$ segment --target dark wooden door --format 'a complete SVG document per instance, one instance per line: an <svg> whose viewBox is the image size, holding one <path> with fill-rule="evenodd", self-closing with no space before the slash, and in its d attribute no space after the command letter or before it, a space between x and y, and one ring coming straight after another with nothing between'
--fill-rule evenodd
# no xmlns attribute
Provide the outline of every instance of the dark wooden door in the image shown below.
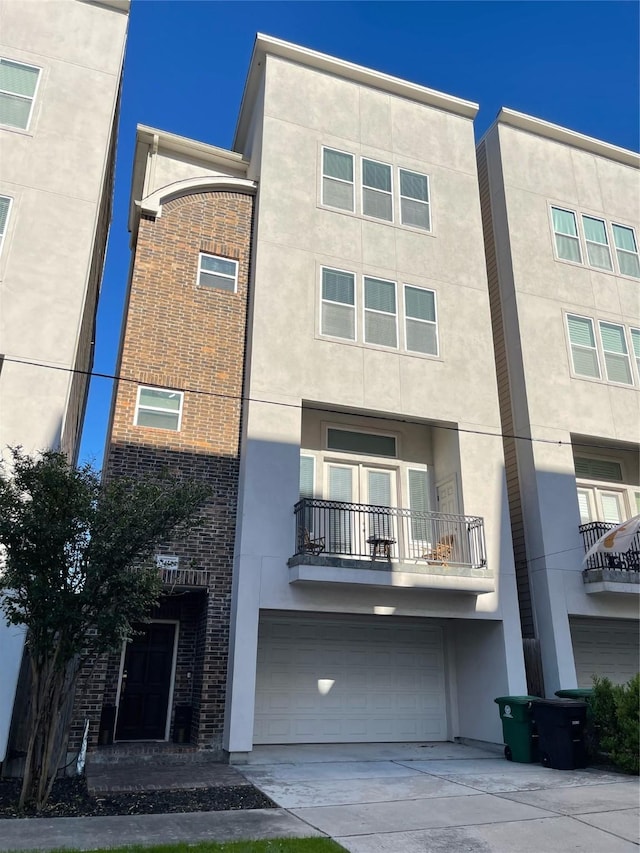
<svg viewBox="0 0 640 853"><path fill-rule="evenodd" d="M127 646L125 658L116 732L116 740L156 740L165 738L176 625L163 623L152 623L133 627L139 632Z"/></svg>

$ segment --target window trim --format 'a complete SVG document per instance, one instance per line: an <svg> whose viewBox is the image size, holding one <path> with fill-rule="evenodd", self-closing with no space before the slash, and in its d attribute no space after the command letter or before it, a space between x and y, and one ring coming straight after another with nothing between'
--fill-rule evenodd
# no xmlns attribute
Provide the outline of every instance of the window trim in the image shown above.
<svg viewBox="0 0 640 853"><path fill-rule="evenodd" d="M361 213L364 218L369 220L393 225L398 223L396 222L394 198L394 165L376 160L370 157L360 156L360 191ZM391 201L391 218L388 219L370 214L364 212L364 198L365 188L373 192L382 193L388 196ZM387 167L389 170L391 190L387 191L365 185L364 180L364 166L365 162Z"/></svg>
<svg viewBox="0 0 640 853"><path fill-rule="evenodd" d="M217 291L237 294L239 271L239 260L200 250L198 258L198 265L196 277L196 286L201 289L209 291ZM223 273L213 273L209 270L202 269L202 257L207 257L233 264L235 271L233 276ZM201 274L210 275L216 275L233 281L233 289L226 288L213 285L201 284L200 280Z"/></svg>
<svg viewBox="0 0 640 853"><path fill-rule="evenodd" d="M40 83L42 76L42 67L38 66L5 56L0 56L0 63L3 61L28 68L37 71L37 76L33 94L32 96L26 96L0 88L0 93L31 101L27 121L25 127L21 127L20 125L10 124L0 122L0 128L16 130L24 132L29 132L33 115L35 102L39 91Z"/></svg>
<svg viewBox="0 0 640 853"><path fill-rule="evenodd" d="M398 175L399 219L399 224L403 227L414 229L420 233L433 234L432 222L431 199L431 181L429 175L404 167L398 166ZM403 172L425 178L427 183L427 202L417 199L402 194L402 184L401 173ZM402 201L405 199L425 205L427 210L429 226L426 228L410 223L403 222Z"/></svg>
<svg viewBox="0 0 640 853"><path fill-rule="evenodd" d="M320 170L320 193L321 205L326 208L337 212L356 214L356 176L357 172L356 155L351 152L343 150L326 145L321 145ZM325 150L334 152L345 155L350 157L352 162L352 171L353 177L352 181L346 181L340 178L336 178L325 174L324 167L324 154ZM332 205L325 201L324 183L325 178L339 182L351 186L352 190L352 208L343 208Z"/></svg>
<svg viewBox="0 0 640 853"><path fill-rule="evenodd" d="M142 384L138 386L137 390L135 411L134 416L134 426L146 429L153 429L164 430L170 432L180 432L182 424L182 417L184 405L184 392L176 389L166 388L162 388L155 386ZM164 392L170 394L178 394L180 398L180 404L177 411L178 419L177 426L175 430L169 427L155 427L138 423L139 412L142 410L147 411L152 411L172 414L176 414L176 410L169 410L165 408L145 405L141 406L140 401L141 394L143 390L148 390Z"/></svg>
<svg viewBox="0 0 640 853"><path fill-rule="evenodd" d="M4 229L0 234L0 255L1 255L6 237L9 229L10 218L11 216L14 198L11 196L0 195L0 199L6 200L9 202L6 216L5 221L5 225Z"/></svg>

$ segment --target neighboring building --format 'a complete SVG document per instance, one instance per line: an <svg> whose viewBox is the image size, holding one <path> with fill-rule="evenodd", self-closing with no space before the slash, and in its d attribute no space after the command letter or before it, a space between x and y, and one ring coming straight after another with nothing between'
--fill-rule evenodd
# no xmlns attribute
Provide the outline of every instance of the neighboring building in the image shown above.
<svg viewBox="0 0 640 853"><path fill-rule="evenodd" d="M28 3L0 0L0 311L0 453L8 446L21 445L28 453L45 448L61 449L74 461L77 454L92 360L97 301L110 219L119 95L130 0L32 0ZM0 624L0 684L0 762L4 755L23 640L22 634Z"/></svg>
<svg viewBox="0 0 640 853"><path fill-rule="evenodd" d="M132 192L133 261L112 419L106 463L107 474L144 471L163 465L217 484L205 526L190 541L168 545L162 562L167 591L148 629L109 661L104 659L90 683L78 692L76 739L88 717L91 743L174 740L240 761L256 744L281 743L471 739L501 741L494 696L526 690L508 507L473 133L476 105L260 35L253 53L233 153L139 127Z"/></svg>
<svg viewBox="0 0 640 853"><path fill-rule="evenodd" d="M509 494L524 637L540 640L546 694L551 695L559 688L590 687L594 673L624 682L639 670L640 536L627 554L596 555L584 566L585 550L609 528L640 512L640 267L638 249L640 222L640 159L639 155L507 109L502 111L477 148L504 434L522 438L505 440Z"/></svg>

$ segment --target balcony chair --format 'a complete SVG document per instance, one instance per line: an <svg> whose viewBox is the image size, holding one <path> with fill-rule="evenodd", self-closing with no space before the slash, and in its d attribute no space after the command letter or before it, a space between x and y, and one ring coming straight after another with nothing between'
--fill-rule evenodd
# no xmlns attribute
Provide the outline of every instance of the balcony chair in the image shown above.
<svg viewBox="0 0 640 853"><path fill-rule="evenodd" d="M325 550L325 537L318 537L312 538L309 530L305 528L302 535L301 549L303 553L310 553L316 556Z"/></svg>

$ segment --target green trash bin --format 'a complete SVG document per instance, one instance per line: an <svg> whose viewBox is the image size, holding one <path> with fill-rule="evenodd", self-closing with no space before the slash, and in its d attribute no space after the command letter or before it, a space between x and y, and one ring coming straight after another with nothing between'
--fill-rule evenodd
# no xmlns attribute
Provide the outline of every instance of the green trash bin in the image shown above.
<svg viewBox="0 0 640 853"><path fill-rule="evenodd" d="M593 688L576 688L574 689L565 689L556 691L555 695L560 698L574 699L582 701L585 701L592 697L594 692Z"/></svg>
<svg viewBox="0 0 640 853"><path fill-rule="evenodd" d="M535 763L538 759L538 736L532 721L531 712L532 702L538 697L526 696L509 696L499 697L494 700L498 705L503 729L503 736L505 744L504 754L506 759L521 763Z"/></svg>

